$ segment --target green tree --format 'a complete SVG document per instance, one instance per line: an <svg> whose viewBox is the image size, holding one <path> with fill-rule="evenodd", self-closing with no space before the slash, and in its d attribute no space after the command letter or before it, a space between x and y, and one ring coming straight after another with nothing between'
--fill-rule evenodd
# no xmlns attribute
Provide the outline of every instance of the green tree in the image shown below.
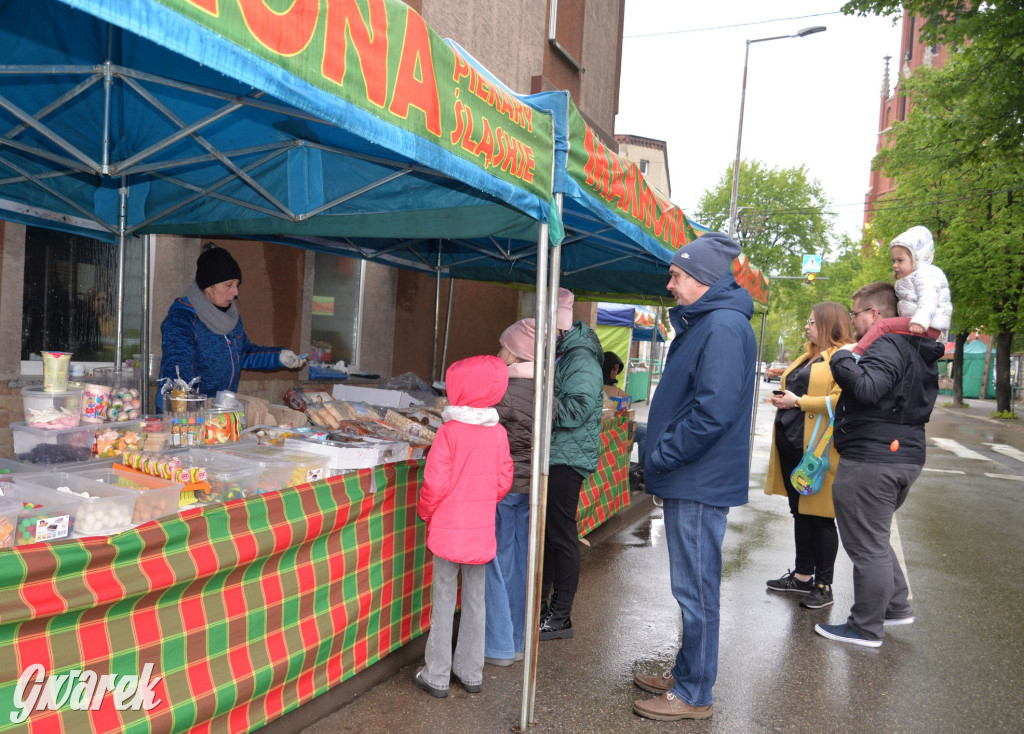
<svg viewBox="0 0 1024 734"><path fill-rule="evenodd" d="M852 292L871 280L892 279L888 253L865 252L862 247L845 236L834 241L833 215L827 213L829 202L819 182L808 178L804 168L771 169L759 161L744 161L741 165L737 238L753 265L763 270L771 279L769 304L762 355L765 361L780 359L779 337L783 340L781 359L790 360L803 349L804 324L814 305L824 301L836 301L848 306ZM731 165L714 187L702 195L696 213L697 219L714 229L727 229L732 177ZM821 277L809 284L799 277L803 254L818 253L824 258ZM754 317L755 332L760 338L760 317Z"/></svg>
<svg viewBox="0 0 1024 734"><path fill-rule="evenodd" d="M874 163L895 181L896 191L875 211L871 236L887 241L911 225L922 224L932 230L936 240L936 263L946 271L954 301L954 332L960 345L970 330L978 327L995 336L997 377L996 389L997 411L1010 410L1009 358L1015 334L1024 330L1024 184L1024 160L1021 155L1024 133L1020 121L1024 98L1020 83L1023 56L1024 12L1019 2L965 6L960 3L917 0L906 4L908 11L930 18L921 31L922 40L949 43L954 49L942 70L922 67L901 83L901 91L914 102L904 122L894 124L888 146L881 150ZM843 10L891 14L898 8L894 2L866 1L848 3ZM962 395L962 384L955 384L955 399Z"/></svg>
<svg viewBox="0 0 1024 734"><path fill-rule="evenodd" d="M743 246L744 254L758 267L770 274L799 274L802 255L806 253L826 254L833 231L832 218L825 213L829 203L819 182L808 178L805 168L772 169L757 161L742 161L740 169L736 238ZM714 188L705 192L698 203L696 218L713 229L727 231L733 173L731 164Z"/></svg>

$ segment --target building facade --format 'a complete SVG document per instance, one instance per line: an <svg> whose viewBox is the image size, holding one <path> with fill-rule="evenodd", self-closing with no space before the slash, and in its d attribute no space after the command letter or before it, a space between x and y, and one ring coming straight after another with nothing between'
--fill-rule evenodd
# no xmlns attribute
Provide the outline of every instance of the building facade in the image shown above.
<svg viewBox="0 0 1024 734"><path fill-rule="evenodd" d="M896 69L897 79L895 86L890 91L891 75L891 57L886 57L882 84L879 123L876 153L887 145L887 136L894 122L905 120L912 102L900 93L900 80L908 77L921 66L942 67L947 59L947 49L940 45L925 45L920 41L919 34L925 19L903 13L900 58ZM870 170L869 187L865 197L864 223L868 224L872 218L875 205L895 188L893 181L878 170Z"/></svg>

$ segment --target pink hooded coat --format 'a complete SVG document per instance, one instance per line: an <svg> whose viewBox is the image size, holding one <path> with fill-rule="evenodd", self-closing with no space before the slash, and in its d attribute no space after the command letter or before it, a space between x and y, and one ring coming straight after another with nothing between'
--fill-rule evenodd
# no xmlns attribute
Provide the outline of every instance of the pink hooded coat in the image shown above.
<svg viewBox="0 0 1024 734"><path fill-rule="evenodd" d="M445 422L438 431L427 458L423 482L418 501L417 514L427 523L427 546L432 553L453 563L484 564L493 559L496 553L495 524L496 505L510 489L513 477L513 467L505 428L498 424L497 411L493 408L500 400L508 387L508 368L502 360L494 356L477 356L458 361L450 366L446 375L446 384L450 405L445 411Z"/></svg>

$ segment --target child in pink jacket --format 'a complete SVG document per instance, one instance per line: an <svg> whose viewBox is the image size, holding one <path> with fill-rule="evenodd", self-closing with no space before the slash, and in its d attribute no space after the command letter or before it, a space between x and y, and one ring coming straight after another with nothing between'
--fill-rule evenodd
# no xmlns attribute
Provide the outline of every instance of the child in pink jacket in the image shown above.
<svg viewBox="0 0 1024 734"><path fill-rule="evenodd" d="M513 467L506 430L499 423L495 407L507 390L508 366L496 356L475 356L453 363L447 371L445 382L450 405L443 412L444 423L438 431L427 458L417 512L427 525L427 547L434 554L431 629L426 643L425 665L416 672L413 683L435 697L446 697L452 673L469 694L481 691L484 663L485 619L485 565L496 556L495 507L511 488ZM462 574L461 618L457 644L453 658L451 645L453 621L460 569Z"/></svg>

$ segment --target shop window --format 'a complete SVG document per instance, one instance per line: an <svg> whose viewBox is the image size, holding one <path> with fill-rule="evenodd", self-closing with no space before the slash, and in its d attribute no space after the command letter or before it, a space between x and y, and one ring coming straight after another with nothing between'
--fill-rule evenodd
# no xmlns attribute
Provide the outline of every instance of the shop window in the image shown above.
<svg viewBox="0 0 1024 734"><path fill-rule="evenodd" d="M331 363L343 360L349 365L358 365L360 356L358 352L358 330L361 317L364 265L362 261L353 258L316 252L315 261L313 306L311 321L310 360Z"/></svg>
<svg viewBox="0 0 1024 734"><path fill-rule="evenodd" d="M114 359L116 344L118 245L81 236L40 228L26 227L21 356L23 373L41 373L40 350L72 352L72 361L87 363L111 363ZM142 243L130 238L126 252L122 357L128 358L139 352L140 340L142 281Z"/></svg>

